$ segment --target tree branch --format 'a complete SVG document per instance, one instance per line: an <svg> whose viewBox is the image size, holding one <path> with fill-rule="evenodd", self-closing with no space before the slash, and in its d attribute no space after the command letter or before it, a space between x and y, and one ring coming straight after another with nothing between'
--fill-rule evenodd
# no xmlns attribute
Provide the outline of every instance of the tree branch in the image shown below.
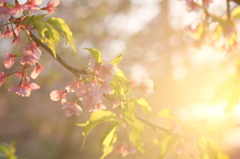
<svg viewBox="0 0 240 159"><path fill-rule="evenodd" d="M87 71L83 69L84 70L80 70L69 65L60 55L56 54L56 58L55 59L63 66L68 70L73 73L76 77L78 77L82 74L87 74ZM44 49L51 55L54 57L54 55L52 51L48 46L43 43L31 32L30 31L30 36L32 39L32 40L36 42L38 46L40 46Z"/></svg>
<svg viewBox="0 0 240 159"><path fill-rule="evenodd" d="M230 4L230 0L226 0L227 5L226 3L227 7L227 17L229 21L231 17Z"/></svg>
<svg viewBox="0 0 240 159"><path fill-rule="evenodd" d="M83 69L84 70L80 70L75 68L71 66L67 63L66 62L60 55L56 54L56 58L55 59L63 66L68 70L74 74L74 75L78 77L82 74L87 74L87 71ZM160 130L170 135L174 135L171 130L169 130L165 128L161 127L150 122L137 116L136 117L136 118L152 128L154 131L159 130ZM54 57L54 55L52 51L48 46L43 43L31 32L30 31L30 36L34 42L36 42L38 46L40 46L47 51L50 55Z"/></svg>
<svg viewBox="0 0 240 159"><path fill-rule="evenodd" d="M146 120L141 118L142 117L136 116L135 115L136 118L144 123L153 129L154 131L159 130L160 130L170 135L176 136L176 134L172 134L174 133L172 131L165 128L161 127Z"/></svg>

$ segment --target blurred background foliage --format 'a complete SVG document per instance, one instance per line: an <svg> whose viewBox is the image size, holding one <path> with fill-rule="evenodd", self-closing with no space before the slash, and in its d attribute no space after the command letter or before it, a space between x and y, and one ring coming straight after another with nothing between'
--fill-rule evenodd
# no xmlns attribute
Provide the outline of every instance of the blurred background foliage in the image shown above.
<svg viewBox="0 0 240 159"><path fill-rule="evenodd" d="M182 29L186 25L196 23L201 20L201 14L193 12L188 14L184 3L173 0L71 0L65 1L63 0L57 8L56 14L50 16L63 18L71 29L73 33L78 54L74 53L71 48L62 41L57 48L57 52L73 66L80 68L86 67L91 56L84 48L96 48L102 52L104 61L108 63L122 52L127 51L119 65L128 78L140 81L149 78L153 79L155 83L155 93L147 98L153 109L153 122L159 123L154 117L161 109L170 108L174 114L186 122L198 121L204 119L207 124L219 125L221 131L224 135L222 143L224 150L233 158L238 158L239 138L236 134L240 131L235 127L240 121L237 115L228 116L222 112L222 107L216 104L219 100L216 96L218 87L235 69L234 63L239 55L234 53L230 55L205 45L201 48L194 47L194 40ZM44 53L40 64L45 64L45 70L35 82L42 86L40 90L33 91L29 98L24 98L8 92L8 88L17 83L16 79L12 77L4 83L0 90L0 143L9 143L14 139L16 143L17 155L22 158L33 159L59 159L100 158L102 151L97 141L100 139L101 132L106 127L98 127L90 133L84 148L80 149L83 138L81 133L82 129L74 124L86 122L90 114L85 112L79 117L67 118L61 108L60 103L51 101L49 97L50 92L55 89L61 89L71 80L73 75L60 65L48 53ZM125 157L142 159L149 158L156 158L159 152L159 148L153 146L154 137L159 135L146 127L145 140L146 154L135 154ZM24 45L12 48L11 40L0 39L1 52L0 57L0 70L7 71L3 65L6 52L19 53ZM224 0L215 1L209 8L216 14L221 16L226 10L226 5ZM117 154L112 154L105 158L122 158ZM237 4L231 3L233 8ZM45 5L48 1L43 1Z"/></svg>

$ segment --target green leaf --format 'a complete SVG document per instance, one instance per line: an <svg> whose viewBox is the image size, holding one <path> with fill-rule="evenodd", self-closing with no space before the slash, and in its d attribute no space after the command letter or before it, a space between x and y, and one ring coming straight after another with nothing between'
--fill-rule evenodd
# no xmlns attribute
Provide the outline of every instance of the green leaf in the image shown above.
<svg viewBox="0 0 240 159"><path fill-rule="evenodd" d="M47 31L45 31L46 39L45 37L42 41L45 43L48 43L48 47L52 50L54 56L56 59L56 49L55 49L57 44L58 44L60 40L60 36L59 33L52 27L50 25Z"/></svg>
<svg viewBox="0 0 240 159"><path fill-rule="evenodd" d="M197 40L201 38L205 29L205 28L204 24L199 24L196 29L195 38Z"/></svg>
<svg viewBox="0 0 240 159"><path fill-rule="evenodd" d="M0 152L5 153L7 151L7 147L1 144L0 145Z"/></svg>
<svg viewBox="0 0 240 159"><path fill-rule="evenodd" d="M134 122L129 124L133 127L132 128L129 134L129 139L138 150L143 153L145 152L142 148L142 147L144 143L144 139L143 134L144 128L142 124L139 120L134 120Z"/></svg>
<svg viewBox="0 0 240 159"><path fill-rule="evenodd" d="M164 109L160 111L157 115L157 117L167 118L168 119L172 119L176 120L176 119L171 113L169 109Z"/></svg>
<svg viewBox="0 0 240 159"><path fill-rule="evenodd" d="M117 73L114 75L114 79L111 83L113 87L113 88L117 94L117 95L122 96L124 96L129 93L130 89L129 88L129 84L128 80L120 69L119 69Z"/></svg>
<svg viewBox="0 0 240 159"><path fill-rule="evenodd" d="M164 137L160 139L159 144L160 142L160 150L159 159L164 159L165 156L174 144L176 144L177 140L177 139L172 136L164 134Z"/></svg>
<svg viewBox="0 0 240 159"><path fill-rule="evenodd" d="M119 122L116 122L112 123L112 124L108 126L107 131L103 134L103 138L102 138L100 143L104 146L103 152L104 152L100 159L103 159L104 158L113 151L114 148L113 145L117 140L117 131L119 127Z"/></svg>
<svg viewBox="0 0 240 159"><path fill-rule="evenodd" d="M203 137L201 138L200 139L198 145L199 148L198 149L202 158L200 159L229 159L229 157L221 152L221 150L217 143L212 139L207 138Z"/></svg>
<svg viewBox="0 0 240 159"><path fill-rule="evenodd" d="M70 29L63 19L59 18L52 17L52 18L47 19L46 23L47 21L47 23L52 25L56 27L57 29L58 30L63 33L63 34L66 38L66 45L68 42L74 51L75 52L77 53L77 51L74 45L74 42L73 35Z"/></svg>
<svg viewBox="0 0 240 159"><path fill-rule="evenodd" d="M206 148L208 155L210 159L229 159L229 157L223 154L220 149L219 147L214 140L208 140L206 141L207 143Z"/></svg>
<svg viewBox="0 0 240 159"><path fill-rule="evenodd" d="M11 144L7 146L5 146L1 144L0 145L0 153L1 151L4 155L6 159L17 159L18 158L15 154L16 151L15 146L15 142L11 142Z"/></svg>
<svg viewBox="0 0 240 159"><path fill-rule="evenodd" d="M222 29L221 25L219 25L215 28L213 36L214 37L214 41L215 39L216 41L220 38L223 33L223 27Z"/></svg>
<svg viewBox="0 0 240 159"><path fill-rule="evenodd" d="M84 48L89 51L96 60L98 63L103 63L102 59L102 55L100 51L96 49L92 48Z"/></svg>
<svg viewBox="0 0 240 159"><path fill-rule="evenodd" d="M110 62L113 64L117 66L119 61L123 60L122 59L123 54L124 56L125 51L123 52L117 57L112 61Z"/></svg>
<svg viewBox="0 0 240 159"><path fill-rule="evenodd" d="M113 121L118 121L115 114L110 111L102 110L98 110L100 111L93 112L91 115L89 120L85 123L81 124L76 124L79 126L84 127L84 133L83 131L84 140L82 146L83 147L85 143L87 136L92 129L96 126L102 123Z"/></svg>
<svg viewBox="0 0 240 159"><path fill-rule="evenodd" d="M53 27L42 21L38 20L39 18L40 17L32 16L29 21L31 22L29 23L32 23L37 30L39 34L40 39L43 43L47 43L49 48L51 49L54 56L56 59L56 49L55 49L57 44L58 44L60 40L60 36L59 34Z"/></svg>
<svg viewBox="0 0 240 159"><path fill-rule="evenodd" d="M231 13L231 18L232 16L234 20L235 19L240 18L240 6L239 6L235 8L234 8Z"/></svg>
<svg viewBox="0 0 240 159"><path fill-rule="evenodd" d="M34 16L30 17L30 23L32 23L37 30L39 34L40 39L43 39L45 35L45 33L49 28L49 27L45 22L38 20L36 16L32 15Z"/></svg>
<svg viewBox="0 0 240 159"><path fill-rule="evenodd" d="M126 102L121 102L121 105L124 111L124 118L128 123L133 124L135 120L135 116L136 108L133 102L127 102L127 104L124 103Z"/></svg>
<svg viewBox="0 0 240 159"><path fill-rule="evenodd" d="M152 109L149 105L147 101L143 98L139 98L141 99L135 99L135 101L146 113L150 114L152 110Z"/></svg>

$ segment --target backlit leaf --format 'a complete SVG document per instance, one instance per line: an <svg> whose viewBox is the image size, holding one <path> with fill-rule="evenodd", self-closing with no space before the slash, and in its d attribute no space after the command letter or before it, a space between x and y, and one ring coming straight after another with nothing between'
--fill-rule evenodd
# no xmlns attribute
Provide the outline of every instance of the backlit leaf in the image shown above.
<svg viewBox="0 0 240 159"><path fill-rule="evenodd" d="M119 56L112 61L111 62L112 64L117 65L118 65L118 62L122 60L122 56L123 56L125 52L122 52Z"/></svg>
<svg viewBox="0 0 240 159"><path fill-rule="evenodd" d="M157 117L167 118L168 119L172 119L176 120L176 119L171 113L169 109L164 109L160 111L157 115Z"/></svg>
<svg viewBox="0 0 240 159"><path fill-rule="evenodd" d="M117 132L119 125L119 123L117 122L112 123L114 124L109 125L106 131L105 133L104 131L103 137L100 143L104 146L103 153L103 154L100 159L103 159L104 158L113 151L114 147L113 145L117 140Z"/></svg>
<svg viewBox="0 0 240 159"><path fill-rule="evenodd" d="M144 153L144 149L143 151L142 147L144 143L144 139L143 134L144 128L142 124L139 120L134 120L134 122L129 124L132 126L131 130L129 134L129 139L133 144L140 152Z"/></svg>
<svg viewBox="0 0 240 159"><path fill-rule="evenodd" d="M240 6L239 6L237 7L236 7L233 9L231 13L231 17L233 17L235 19L240 18Z"/></svg>
<svg viewBox="0 0 240 159"><path fill-rule="evenodd" d="M84 48L89 51L96 60L98 63L102 63L103 62L102 59L102 55L100 51L96 49L92 48Z"/></svg>
<svg viewBox="0 0 240 159"><path fill-rule="evenodd" d="M160 150L159 159L164 159L165 156L174 144L176 144L177 140L177 139L172 136L168 135L164 135L164 137L160 139L159 144L160 142Z"/></svg>
<svg viewBox="0 0 240 159"><path fill-rule="evenodd" d="M52 18L47 19L46 23L47 21L47 23L52 25L59 31L66 37L66 44L69 43L72 48L75 51L73 52L77 52L76 47L75 49L73 35L70 29L63 19L59 18L52 17Z"/></svg>
<svg viewBox="0 0 240 159"><path fill-rule="evenodd" d="M45 35L45 33L49 28L49 27L45 22L38 20L34 15L30 18L29 22L30 20L30 24L31 22L37 30L39 34L40 39L43 39Z"/></svg>
<svg viewBox="0 0 240 159"><path fill-rule="evenodd" d="M2 151L3 156L4 154L5 159L17 159L19 158L15 155L16 151L15 146L15 142L11 142L11 144L6 146L1 144L0 145L0 154Z"/></svg>
<svg viewBox="0 0 240 159"><path fill-rule="evenodd" d="M135 99L135 101L146 113L150 114L152 109L149 105L147 101L143 98L139 98L141 99Z"/></svg>
<svg viewBox="0 0 240 159"><path fill-rule="evenodd" d="M133 124L135 120L135 113L136 109L134 103L132 102L127 102L125 105L124 102L121 103L122 108L124 111L124 118L128 123Z"/></svg>
<svg viewBox="0 0 240 159"><path fill-rule="evenodd" d="M91 115L89 120L85 123L81 124L76 124L79 126L84 127L84 133L83 131L84 140L82 146L84 146L86 138L87 138L87 136L92 129L96 126L102 123L113 121L118 121L115 114L110 111L102 110L98 110L100 111L93 112Z"/></svg>

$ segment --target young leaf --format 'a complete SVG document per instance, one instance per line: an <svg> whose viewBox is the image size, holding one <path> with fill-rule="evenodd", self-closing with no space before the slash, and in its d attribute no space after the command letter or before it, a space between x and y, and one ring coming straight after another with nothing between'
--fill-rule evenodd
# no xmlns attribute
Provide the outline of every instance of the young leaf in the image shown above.
<svg viewBox="0 0 240 159"><path fill-rule="evenodd" d="M124 75L122 71L119 69L117 73L114 75L114 79L111 83L114 89L119 96L125 96L127 93L128 95L129 89L130 91L129 87L129 83L127 79Z"/></svg>
<svg viewBox="0 0 240 159"><path fill-rule="evenodd" d="M144 149L143 151L142 147L144 143L143 133L144 129L144 128L142 124L139 120L134 120L134 122L133 123L129 123L132 127L132 128L129 134L129 139L133 144L140 152L144 153Z"/></svg>
<svg viewBox="0 0 240 159"><path fill-rule="evenodd" d="M115 114L110 111L102 110L98 110L100 111L94 112L92 113L89 120L85 123L81 124L76 124L79 126L84 127L84 133L83 131L84 140L82 146L83 147L88 134L89 134L90 131L96 126L102 123L113 121L118 121Z"/></svg>
<svg viewBox="0 0 240 159"><path fill-rule="evenodd" d="M123 56L125 52L122 52L121 54L112 61L110 62L113 64L117 66L119 61L123 60L122 59L122 55Z"/></svg>
<svg viewBox="0 0 240 159"><path fill-rule="evenodd" d="M66 38L66 44L69 43L72 48L75 51L73 52L77 52L76 47L75 49L73 35L70 29L63 19L59 18L52 17L52 18L47 19L46 23L47 21L47 23L52 25L56 27L57 29L58 30L63 33L63 34Z"/></svg>
<svg viewBox="0 0 240 159"><path fill-rule="evenodd" d="M108 126L107 130L104 134L102 140L101 138L101 143L104 147L103 152L104 152L100 159L103 159L104 158L113 151L114 148L113 145L117 140L117 131L119 126L119 122L116 122L112 123L112 124Z"/></svg>
<svg viewBox="0 0 240 159"><path fill-rule="evenodd" d="M173 145L176 144L177 140L177 139L172 136L164 134L164 137L160 139L159 144L160 142L160 150L159 159L164 159L165 156Z"/></svg>
<svg viewBox="0 0 240 159"><path fill-rule="evenodd" d="M44 22L39 20L33 15L34 16L30 17L29 22L32 23L37 30L39 34L40 39L42 40L44 38L45 34L45 33L49 28L49 26Z"/></svg>
<svg viewBox="0 0 240 159"><path fill-rule="evenodd" d="M0 145L0 153L1 151L4 155L6 159L18 159L18 158L15 154L16 150L14 146L15 146L15 142L11 142L11 144L7 146L5 146L1 144Z"/></svg>
<svg viewBox="0 0 240 159"><path fill-rule="evenodd" d="M207 140L206 143L207 141L206 145L207 143L206 148L206 150L210 159L229 159L229 157L223 154L220 149L219 147L214 140Z"/></svg>
<svg viewBox="0 0 240 159"><path fill-rule="evenodd" d="M121 102L121 105L124 111L124 118L129 124L133 124L135 120L135 113L136 109L134 104L133 102L129 102L126 104L123 103L125 102Z"/></svg>
<svg viewBox="0 0 240 159"><path fill-rule="evenodd" d="M240 6L236 7L233 9L231 13L231 18L232 16L234 20L235 19L240 18Z"/></svg>
<svg viewBox="0 0 240 159"><path fill-rule="evenodd" d="M98 63L102 63L103 62L102 59L102 55L100 51L96 49L90 48L84 48L89 51L96 60Z"/></svg>
<svg viewBox="0 0 240 159"><path fill-rule="evenodd" d="M173 117L169 109L164 109L160 111L157 115L157 117L160 117L170 119L177 120L174 116Z"/></svg>
<svg viewBox="0 0 240 159"><path fill-rule="evenodd" d="M60 40L60 36L59 34L53 27L42 21L38 20L39 18L35 16L32 16L29 21L32 23L37 30L39 34L40 40L44 43L48 43L49 48L51 49L55 58L56 58L56 52L55 48L57 44L58 44Z"/></svg>
<svg viewBox="0 0 240 159"><path fill-rule="evenodd" d="M60 36L59 33L52 27L50 25L47 31L45 31L45 34L47 38L46 38L42 40L44 43L48 43L49 48L51 49L55 58L56 58L56 49L55 49L57 44L58 44L60 40Z"/></svg>
<svg viewBox="0 0 240 159"><path fill-rule="evenodd" d="M146 113L150 114L152 110L152 109L149 105L147 101L143 98L139 98L141 99L135 99L135 101Z"/></svg>

